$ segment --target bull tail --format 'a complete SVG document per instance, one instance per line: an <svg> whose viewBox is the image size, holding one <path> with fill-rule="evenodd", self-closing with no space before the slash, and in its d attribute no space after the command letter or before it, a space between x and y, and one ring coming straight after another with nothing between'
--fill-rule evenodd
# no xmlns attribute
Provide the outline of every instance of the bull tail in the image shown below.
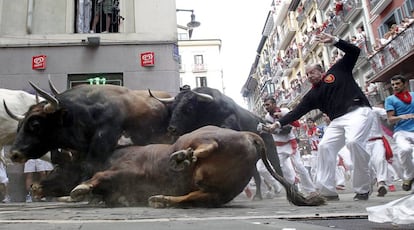
<svg viewBox="0 0 414 230"><path fill-rule="evenodd" d="M286 191L287 199L293 204L297 206L319 206L325 204L326 200L322 196L318 195L313 196L306 198L298 191L296 187L291 184L283 177L276 172L270 164L268 159L264 141L260 136L254 134L253 142L266 168L269 172L276 180L282 184Z"/></svg>

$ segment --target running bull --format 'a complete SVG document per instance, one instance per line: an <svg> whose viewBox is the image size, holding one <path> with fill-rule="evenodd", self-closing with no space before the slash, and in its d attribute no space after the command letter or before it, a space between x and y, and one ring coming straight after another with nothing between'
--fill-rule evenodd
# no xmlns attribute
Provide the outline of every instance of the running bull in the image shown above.
<svg viewBox="0 0 414 230"><path fill-rule="evenodd" d="M79 200L90 194L101 196L108 206L126 206L147 205L155 208L176 207L218 207L230 201L243 191L253 174L258 157L261 156L267 168L286 188L288 199L296 205L321 205L325 201L319 197L314 197L312 202L296 193L294 187L272 170L267 160L265 144L260 136L251 132L242 132L211 126L206 126L179 137L174 144L156 144L144 146L132 146L121 149L115 152L109 169L97 173L89 180L84 182L73 189L70 196L74 200Z"/></svg>
<svg viewBox="0 0 414 230"><path fill-rule="evenodd" d="M207 87L200 87L193 90L188 89L184 89L174 98L157 98L161 101L169 105L172 111L168 127L168 131L174 135L181 135L189 132L206 125L213 125L221 127L228 128L239 131L248 131L257 133L262 137L265 142L269 159L273 167L279 175L283 175L280 166L279 160L272 136L267 133L259 133L256 126L260 123L266 123L264 120L238 105L229 97L223 94L219 91L215 89ZM255 172L256 190L256 198L261 198L260 183L260 176Z"/></svg>
<svg viewBox="0 0 414 230"><path fill-rule="evenodd" d="M168 110L164 104L148 96L147 92L129 90L125 87L110 85L81 85L54 96L47 93L32 83L29 84L46 100L30 107L20 122L16 139L10 150L10 158L16 162L24 162L28 159L39 158L50 150L60 148L73 150L79 153L83 168L84 177L90 177L96 171L96 167L102 166L114 151L118 140L123 133L127 133L133 142L140 145L156 142L165 143L170 143L174 140L167 136L165 131L169 116ZM156 92L161 97L170 96L164 92ZM14 113L7 109L10 115Z"/></svg>

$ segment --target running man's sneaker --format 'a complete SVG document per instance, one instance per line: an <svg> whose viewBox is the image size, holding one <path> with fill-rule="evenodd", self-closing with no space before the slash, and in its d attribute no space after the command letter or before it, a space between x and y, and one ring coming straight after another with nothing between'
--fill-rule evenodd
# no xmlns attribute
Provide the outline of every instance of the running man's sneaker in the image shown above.
<svg viewBox="0 0 414 230"><path fill-rule="evenodd" d="M379 185L377 192L378 192L377 196L379 197L383 197L387 194L387 190L386 186L381 184L382 185Z"/></svg>
<svg viewBox="0 0 414 230"><path fill-rule="evenodd" d="M8 195L6 195L2 201L2 203L10 203L11 201L11 197Z"/></svg>
<svg viewBox="0 0 414 230"><path fill-rule="evenodd" d="M33 201L32 198L31 194L27 194L26 197L26 203L31 203Z"/></svg>
<svg viewBox="0 0 414 230"><path fill-rule="evenodd" d="M369 193L365 193L359 194L361 193L356 193L356 194L353 199L355 201L364 200L368 200L369 196Z"/></svg>
<svg viewBox="0 0 414 230"><path fill-rule="evenodd" d="M410 180L404 180L402 185L402 189L405 191L410 191L412 187L413 181L414 183L414 178Z"/></svg>

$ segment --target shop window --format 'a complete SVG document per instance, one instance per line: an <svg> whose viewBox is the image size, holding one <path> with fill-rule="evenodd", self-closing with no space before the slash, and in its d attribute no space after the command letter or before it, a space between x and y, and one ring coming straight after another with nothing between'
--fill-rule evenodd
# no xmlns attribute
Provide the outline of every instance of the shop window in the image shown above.
<svg viewBox="0 0 414 230"><path fill-rule="evenodd" d="M95 74L70 74L68 77L68 88L72 88L76 86L84 84L95 85L105 85L109 84L123 86L123 77L122 73L97 73Z"/></svg>

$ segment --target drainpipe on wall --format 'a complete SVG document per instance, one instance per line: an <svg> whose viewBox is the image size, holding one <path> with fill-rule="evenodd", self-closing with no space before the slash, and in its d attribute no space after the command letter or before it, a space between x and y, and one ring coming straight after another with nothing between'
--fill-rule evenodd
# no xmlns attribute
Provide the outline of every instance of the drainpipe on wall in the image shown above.
<svg viewBox="0 0 414 230"><path fill-rule="evenodd" d="M32 26L33 16L34 0L28 0L27 11L27 15L26 28L26 32L29 34L33 33L32 32Z"/></svg>

